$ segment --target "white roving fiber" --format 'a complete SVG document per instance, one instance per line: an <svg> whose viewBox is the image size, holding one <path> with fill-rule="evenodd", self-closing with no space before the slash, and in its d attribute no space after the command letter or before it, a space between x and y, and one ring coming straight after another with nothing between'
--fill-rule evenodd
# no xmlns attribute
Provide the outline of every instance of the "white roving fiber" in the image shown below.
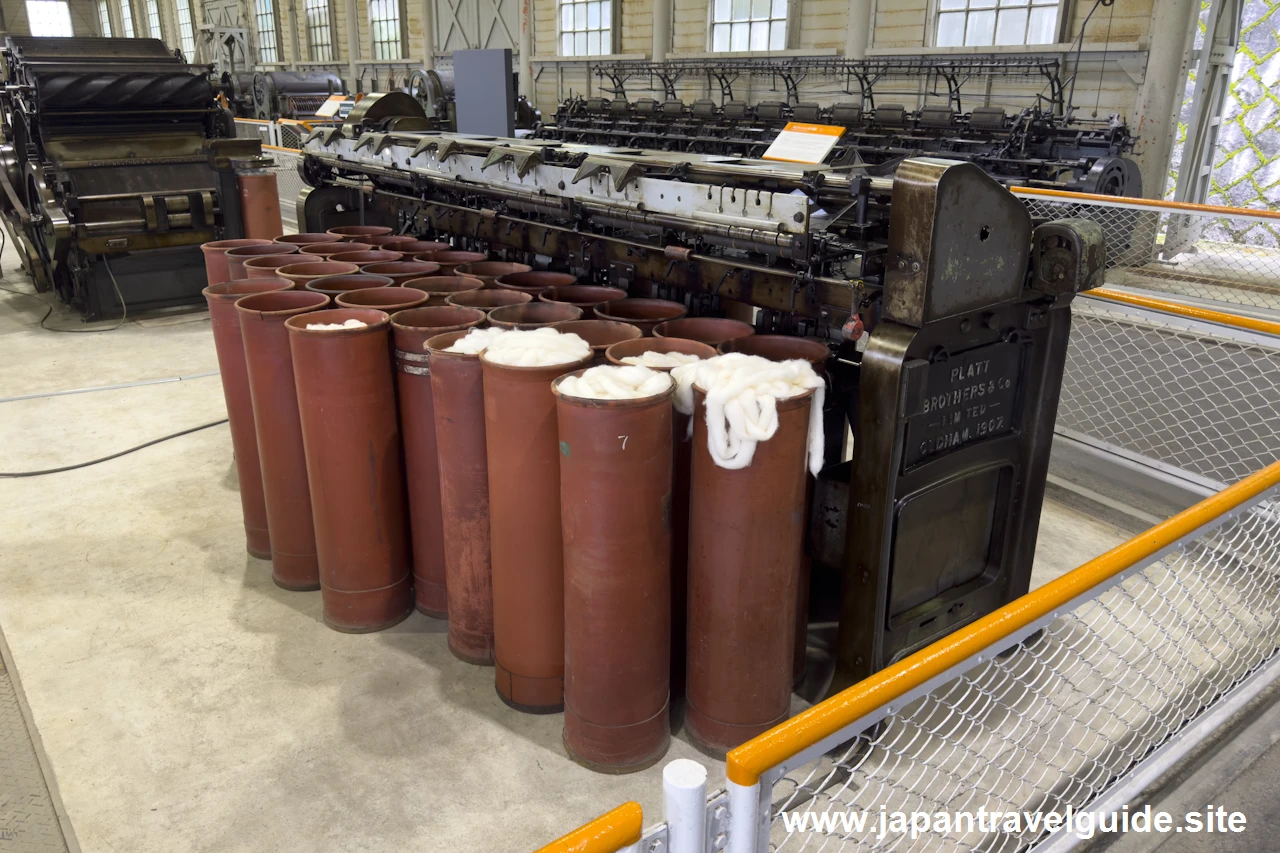
<svg viewBox="0 0 1280 853"><path fill-rule="evenodd" d="M553 328L545 327L532 330L511 330L492 341L484 352L484 357L491 362L508 366L549 366L574 362L589 357L592 351L590 345L578 335L570 333L561 333Z"/></svg>
<svg viewBox="0 0 1280 853"><path fill-rule="evenodd" d="M639 366L617 366L601 365L586 370L579 376L569 376L561 380L558 387L561 393L574 397L592 399L638 399L662 393L671 388L672 382L670 375Z"/></svg>
<svg viewBox="0 0 1280 853"><path fill-rule="evenodd" d="M367 327L367 323L353 318L346 321L340 324L336 323L328 324L320 323L306 325L306 330L337 330Z"/></svg>
<svg viewBox="0 0 1280 853"><path fill-rule="evenodd" d="M443 351L447 352L469 354L478 354L488 347L495 339L508 333L508 329L496 328L481 329L473 328L466 335L459 339L452 345Z"/></svg>
<svg viewBox="0 0 1280 853"><path fill-rule="evenodd" d="M624 364L648 367L659 367L668 368L690 363L701 360L698 355L675 352L665 352L647 351L637 356L629 356L621 359Z"/></svg>
<svg viewBox="0 0 1280 853"><path fill-rule="evenodd" d="M673 368L671 374L676 383L674 408L687 415L693 415L695 384L706 392L705 404L709 451L716 464L729 470L749 467L758 443L772 438L778 427L776 403L814 389L810 407L808 438L808 468L815 477L821 468L824 442L822 412L826 385L809 362L800 359L776 362L754 355L730 353Z"/></svg>

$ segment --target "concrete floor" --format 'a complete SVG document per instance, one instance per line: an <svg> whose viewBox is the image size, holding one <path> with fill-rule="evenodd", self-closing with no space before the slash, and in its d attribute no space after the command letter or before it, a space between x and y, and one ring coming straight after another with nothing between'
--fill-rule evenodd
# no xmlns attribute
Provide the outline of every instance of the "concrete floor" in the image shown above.
<svg viewBox="0 0 1280 853"><path fill-rule="evenodd" d="M416 614L389 632L357 636L335 633L321 624L319 593L287 593L271 584L268 564L245 554L228 430L220 425L116 460L63 474L0 482L0 619L74 831L84 851L195 851L530 850L626 799L639 800L650 823L660 816L660 767L622 778L594 774L567 760L560 746L560 716L532 717L510 711L494 694L491 670L466 666L447 653L442 624ZM207 314L134 321L105 334L55 334L36 327L45 307L29 298L0 292L0 398L216 371ZM125 389L0 403L0 471L29 470L77 462L226 416L217 376ZM1128 538L1125 533L1058 504L1044 510L1034 583L1048 580ZM693 758L708 766L712 788L723 784L723 768L677 737L667 758ZM9 251L0 286L31 291ZM49 325L77 328L77 318L57 309Z"/></svg>

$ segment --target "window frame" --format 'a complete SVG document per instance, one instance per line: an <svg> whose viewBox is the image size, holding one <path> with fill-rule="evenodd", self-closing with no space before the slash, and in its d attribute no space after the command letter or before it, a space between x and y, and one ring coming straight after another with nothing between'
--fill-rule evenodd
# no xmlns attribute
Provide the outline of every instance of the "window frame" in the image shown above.
<svg viewBox="0 0 1280 853"><path fill-rule="evenodd" d="M567 33L563 28L562 9L564 5L584 5L591 0L556 0L555 9L556 37L556 52L558 57L569 59L588 59L595 57L616 55L618 47L620 24L619 20L621 4L613 0L599 0L609 7L610 20L607 30L604 28L581 30L574 29L567 32L573 33L582 32L586 33L593 32L608 33L608 50L602 49L600 54L581 53L567 54L563 52L563 36Z"/></svg>
<svg viewBox="0 0 1280 853"><path fill-rule="evenodd" d="M175 16L177 27L179 43L188 62L194 62L194 58L196 49L193 0L175 0ZM184 10L187 17L185 25L183 19Z"/></svg>
<svg viewBox="0 0 1280 853"><path fill-rule="evenodd" d="M1073 5L1069 0L1057 0L1053 3L1038 3L1028 0L1027 6L1028 10L1035 6L1056 8L1055 22L1052 29L1051 41L1042 43L1029 44L1025 42L1025 28L1023 42L1007 45L994 44L995 34L993 30L993 43L989 45L938 45L938 30L940 23L940 15L947 12L957 12L962 10L944 10L940 8L941 0L930 0L926 22L926 42L925 47L946 49L961 48L986 49L997 51L1028 47L1035 48L1062 43L1064 28ZM974 11L997 11L997 26L1001 0L993 0L997 4L987 8L969 9L970 0L966 0L966 6L963 12L966 17L966 34L969 14Z"/></svg>
<svg viewBox="0 0 1280 853"><path fill-rule="evenodd" d="M146 22L148 37L164 41L163 20L161 14L159 0L144 0L144 14Z"/></svg>
<svg viewBox="0 0 1280 853"><path fill-rule="evenodd" d="M714 46L716 24L732 25L732 4L733 0L729 0L731 18L727 21L716 21L716 0L708 0L706 49L708 53L718 55L730 55L759 54L789 50L792 46L798 5L802 0L787 0L786 14L779 18L773 17L771 4L769 22L782 21L784 28L784 42L781 48L768 47L762 50L749 48L745 50L716 50Z"/></svg>
<svg viewBox="0 0 1280 853"><path fill-rule="evenodd" d="M335 62L339 61L338 48L335 39L335 10L333 0L315 0L315 6L323 8L325 15L324 29L328 32L328 43L324 46L328 53L327 57L317 56L316 43L312 37L312 27L309 15L312 10L309 5L313 0L301 0L302 6L302 22L307 44L307 54L310 62Z"/></svg>
<svg viewBox="0 0 1280 853"><path fill-rule="evenodd" d="M74 22L71 15L69 0L25 0L23 10L27 17L27 21L28 29L31 35L39 37L46 34L36 34L32 25L32 18L30 4L32 2L47 2L56 5L60 5L66 14L66 24L67 32L64 34L55 34L51 37L74 37Z"/></svg>
<svg viewBox="0 0 1280 853"><path fill-rule="evenodd" d="M131 5L131 0L119 0L118 6L122 29L122 37L127 38L137 38L137 28L134 19L134 10Z"/></svg>
<svg viewBox="0 0 1280 853"><path fill-rule="evenodd" d="M113 37L113 28L111 20L110 7L110 0L97 0L96 4L98 19L98 23L101 37L108 38Z"/></svg>
<svg viewBox="0 0 1280 853"><path fill-rule="evenodd" d="M254 31L256 43L255 49L257 65L279 65L283 63L282 43L279 12L275 0L254 0L253 5ZM270 15L272 39L271 49L274 55L273 59L265 59L263 52L264 47L263 33L267 32L262 25L262 18ZM265 13L261 10L263 6L267 7Z"/></svg>
<svg viewBox="0 0 1280 853"><path fill-rule="evenodd" d="M407 10L403 0L380 0L385 3L393 4L397 14L399 54L395 56L379 56L377 35L374 28L373 6L378 0L367 0L366 7L366 22L368 26L370 57L373 61L387 61L396 62L405 60L408 45L407 30Z"/></svg>

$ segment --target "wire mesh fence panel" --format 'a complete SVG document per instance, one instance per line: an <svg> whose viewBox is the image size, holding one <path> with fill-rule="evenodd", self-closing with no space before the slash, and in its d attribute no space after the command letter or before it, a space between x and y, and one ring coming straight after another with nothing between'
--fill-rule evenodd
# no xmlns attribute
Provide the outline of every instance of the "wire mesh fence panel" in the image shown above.
<svg viewBox="0 0 1280 853"><path fill-rule="evenodd" d="M300 154L278 149L272 149L267 152L274 162L274 170L276 175L282 218L300 229L300 223L298 223L296 206L299 195L306 186L299 172L299 168L302 158Z"/></svg>
<svg viewBox="0 0 1280 853"><path fill-rule="evenodd" d="M1045 628L904 707L819 758L787 774L773 785L769 848L780 853L856 851L1022 851L1047 835L1042 816L1086 809L1139 762L1280 651L1280 508L1274 488L1266 501L1201 534L1071 611L1057 615ZM928 815L927 831L894 817L895 813ZM988 819L993 811L1005 816L997 823Z"/></svg>
<svg viewBox="0 0 1280 853"><path fill-rule="evenodd" d="M1100 299L1084 298L1073 302L1073 319L1056 428L1092 439L1223 484L1232 483L1280 458L1280 341L1108 303Z"/></svg>
<svg viewBox="0 0 1280 853"><path fill-rule="evenodd" d="M1107 238L1107 283L1230 304L1280 310L1280 249L1273 235L1278 222L1264 214L1241 210L1238 214L1163 209L1126 204L1122 201L1088 201L1051 197L1021 196L1033 218L1051 220L1080 216L1100 223Z"/></svg>
<svg viewBox="0 0 1280 853"><path fill-rule="evenodd" d="M279 139L279 145L284 148L301 149L304 135L308 132L304 126L282 123L278 125Z"/></svg>
<svg viewBox="0 0 1280 853"><path fill-rule="evenodd" d="M257 137L265 145L272 144L271 125L263 122L235 120L236 138L252 139Z"/></svg>

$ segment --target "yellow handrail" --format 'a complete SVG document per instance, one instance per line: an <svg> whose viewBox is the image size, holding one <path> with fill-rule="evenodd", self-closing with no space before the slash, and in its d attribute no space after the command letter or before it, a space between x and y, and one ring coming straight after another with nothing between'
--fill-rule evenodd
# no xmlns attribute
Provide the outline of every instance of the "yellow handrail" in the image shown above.
<svg viewBox="0 0 1280 853"><path fill-rule="evenodd" d="M534 853L614 853L624 847L634 844L641 840L643 816L642 808L637 802L627 802L541 848Z"/></svg>
<svg viewBox="0 0 1280 853"><path fill-rule="evenodd" d="M755 785L762 773L990 647L1016 631L1057 610L1099 584L1136 565L1218 517L1280 483L1280 462L1276 462L1051 582L807 710L728 753L726 761L728 780L743 786Z"/></svg>
<svg viewBox="0 0 1280 853"><path fill-rule="evenodd" d="M1270 321L1242 316L1213 310L1194 307L1157 298L1115 291L1105 288L1087 291L1088 296L1095 296L1144 308L1176 314L1194 319L1221 324L1277 336L1280 336L1280 322Z"/></svg>
<svg viewBox="0 0 1280 853"><path fill-rule="evenodd" d="M1243 216L1251 218L1280 219L1280 211L1244 209L1221 206L1130 197L1102 195L1029 187L1013 187L1010 191L1019 196L1034 196L1095 203L1110 203L1169 210L1187 211L1220 215Z"/></svg>

